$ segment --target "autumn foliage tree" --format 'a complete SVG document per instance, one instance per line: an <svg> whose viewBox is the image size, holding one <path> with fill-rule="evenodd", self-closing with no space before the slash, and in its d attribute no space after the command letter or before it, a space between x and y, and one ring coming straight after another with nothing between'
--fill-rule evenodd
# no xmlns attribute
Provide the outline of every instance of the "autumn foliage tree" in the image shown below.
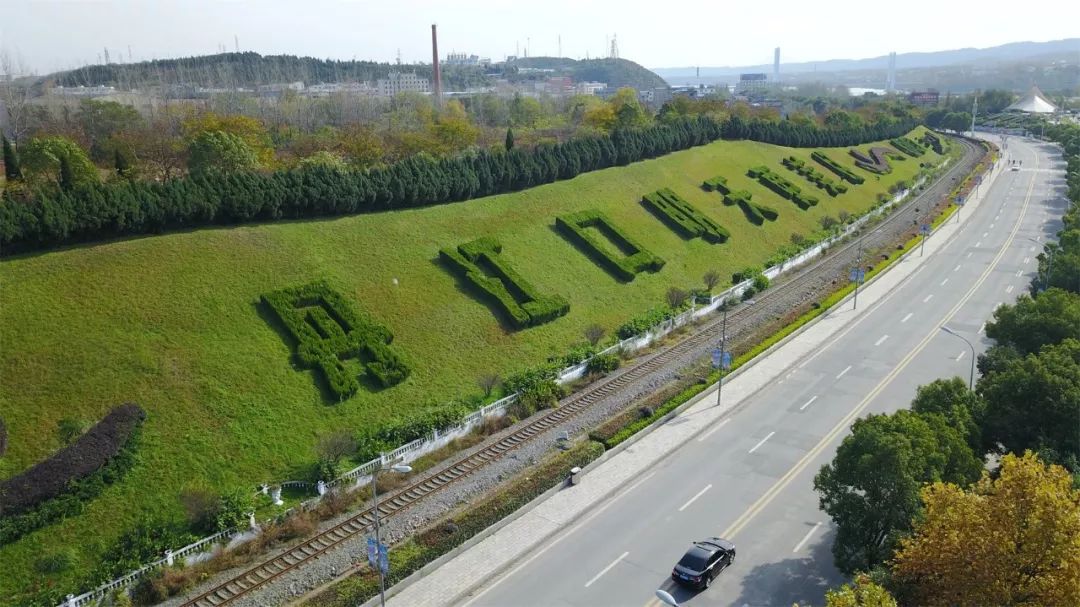
<svg viewBox="0 0 1080 607"><path fill-rule="evenodd" d="M893 575L914 593L913 601L918 605L943 606L1080 605L1080 492L1072 487L1072 479L1064 467L1045 465L1029 451L1022 456L1004 455L998 478L986 475L968 491L952 483L935 483L922 490L924 514L916 524L913 536L903 539L893 565Z"/></svg>
<svg viewBox="0 0 1080 607"><path fill-rule="evenodd" d="M844 585L837 589L833 589L826 592L826 607L897 607L897 602L886 589L875 583L865 573L856 576L852 583Z"/></svg>

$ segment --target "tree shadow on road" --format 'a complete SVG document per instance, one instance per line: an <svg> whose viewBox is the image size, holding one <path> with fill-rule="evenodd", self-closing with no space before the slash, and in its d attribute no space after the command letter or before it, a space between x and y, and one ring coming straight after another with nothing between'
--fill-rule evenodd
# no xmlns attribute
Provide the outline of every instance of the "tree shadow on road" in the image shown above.
<svg viewBox="0 0 1080 607"><path fill-rule="evenodd" d="M756 566L742 576L741 596L729 602L731 605L755 607L760 606L790 606L796 603L801 607L824 604L825 591L845 583L847 579L834 567L831 549L835 533L831 530L800 551L799 556Z"/></svg>

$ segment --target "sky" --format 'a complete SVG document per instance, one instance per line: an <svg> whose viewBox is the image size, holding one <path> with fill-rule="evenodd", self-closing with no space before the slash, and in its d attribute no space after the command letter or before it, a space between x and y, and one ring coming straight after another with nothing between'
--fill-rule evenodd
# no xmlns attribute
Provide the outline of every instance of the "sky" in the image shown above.
<svg viewBox="0 0 1080 607"><path fill-rule="evenodd" d="M1080 36L1080 2L1051 2L1053 10L1024 10L1024 4L994 0L977 5L957 0L904 0L895 3L870 0L772 0L766 3L717 0L679 0L671 3L634 0L335 0L270 0L248 1L202 0L3 0L0 23L0 48L37 74L102 62L105 47L114 62L217 53L224 49L330 58L394 61L399 51L404 62L431 62L430 24L438 23L440 56L455 50L499 60L513 54L558 55L574 58L608 54L607 42L615 36L620 56L648 67L733 66L771 63L773 47L782 47L782 62L874 57L893 52L928 51L990 46L1017 41L1045 41Z"/></svg>

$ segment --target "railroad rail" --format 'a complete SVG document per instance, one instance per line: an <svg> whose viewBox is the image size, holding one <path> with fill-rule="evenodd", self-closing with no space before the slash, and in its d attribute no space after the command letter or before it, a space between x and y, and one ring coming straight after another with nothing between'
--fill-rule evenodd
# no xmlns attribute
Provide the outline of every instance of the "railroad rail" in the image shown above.
<svg viewBox="0 0 1080 607"><path fill-rule="evenodd" d="M436 474L415 483L379 502L379 516L385 518L400 513L418 501L466 477L473 471L501 458L532 439L556 427L627 385L649 375L674 359L716 341L721 319L713 318L688 337L647 357L623 372L609 377L565 399L558 407L538 416L499 440L455 462ZM920 205L920 202L947 194L955 178L972 170L981 156L974 152L977 145L965 140L953 139L969 149L967 154L923 193L888 215L869 234L838 246L824 258L799 270L777 287L761 293L754 306L741 306L728 314L729 331L756 316L775 315L774 310L791 308L790 294L808 284L846 271L857 259L857 251L892 242L899 236L911 230L912 222L929 215L935 204ZM369 531L374 525L373 509L369 508L356 515L202 593L186 602L182 607L219 607L255 590L350 539Z"/></svg>

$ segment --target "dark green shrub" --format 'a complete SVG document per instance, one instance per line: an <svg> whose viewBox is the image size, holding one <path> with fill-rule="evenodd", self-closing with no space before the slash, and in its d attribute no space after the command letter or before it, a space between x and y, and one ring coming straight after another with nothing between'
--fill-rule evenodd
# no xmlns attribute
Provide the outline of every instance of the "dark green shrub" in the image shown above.
<svg viewBox="0 0 1080 607"><path fill-rule="evenodd" d="M763 166L759 166L750 169L748 173L751 177L758 178L759 182L779 195L796 203L801 209L805 210L819 202L817 198L802 193L800 188L796 186L778 174Z"/></svg>
<svg viewBox="0 0 1080 607"><path fill-rule="evenodd" d="M390 451L415 440L429 436L434 430L446 428L457 424L471 411L467 406L457 403L432 408L390 421L374 430L366 427L356 434L357 449L354 459L360 462L365 462L377 457L383 452ZM517 391L511 388L512 377L503 382L508 392Z"/></svg>
<svg viewBox="0 0 1080 607"><path fill-rule="evenodd" d="M603 214L596 210L589 210L558 217L555 224L565 236L577 245L599 265L621 280L632 281L636 274L643 271L658 272L664 265L664 260L648 251L616 226ZM614 246L602 244L599 237L590 233L589 228L597 229ZM611 248L625 252L623 256L608 252Z"/></svg>
<svg viewBox="0 0 1080 607"><path fill-rule="evenodd" d="M753 277L753 287L758 293L768 288L770 284L770 281L768 277L762 273L760 273Z"/></svg>
<svg viewBox="0 0 1080 607"><path fill-rule="evenodd" d="M737 271L732 274L732 284L738 284L745 280L751 279L755 276L762 273L762 268L755 266L749 266L741 270Z"/></svg>
<svg viewBox="0 0 1080 607"><path fill-rule="evenodd" d="M254 510L254 505L252 493L241 489L237 489L220 496L214 522L215 532L222 531L233 528L245 528L248 523L248 514Z"/></svg>
<svg viewBox="0 0 1080 607"><path fill-rule="evenodd" d="M660 307L649 310L645 313L634 318L620 326L616 332L617 337L621 340L641 335L663 322L672 318L674 314L670 307Z"/></svg>
<svg viewBox="0 0 1080 607"><path fill-rule="evenodd" d="M35 569L40 573L48 575L61 573L70 569L74 562L74 558L70 550L63 551L47 554L40 557L34 562Z"/></svg>
<svg viewBox="0 0 1080 607"><path fill-rule="evenodd" d="M620 365L621 361L618 355L614 353L608 353L606 354L599 354L590 358L586 369L588 374L604 374L616 370Z"/></svg>
<svg viewBox="0 0 1080 607"><path fill-rule="evenodd" d="M456 247L440 250L440 259L457 275L477 290L503 312L516 329L543 324L566 314L570 308L568 302L558 295L543 296L528 282L517 273L500 255L503 246L492 237L484 237Z"/></svg>
<svg viewBox="0 0 1080 607"><path fill-rule="evenodd" d="M165 550L184 546L198 540L196 536L170 524L149 520L144 520L123 534L106 550L92 576L92 581L101 583L112 580L140 567L146 563L161 558Z"/></svg>
<svg viewBox="0 0 1080 607"><path fill-rule="evenodd" d="M721 176L717 176L704 181L702 187L707 191L715 191L724 194L728 193L730 190L727 184L727 179Z"/></svg>
<svg viewBox="0 0 1080 607"><path fill-rule="evenodd" d="M262 300L275 314L295 341L297 359L307 368L320 369L331 391L341 399L349 397L359 389L359 377L342 362L348 359L360 360L361 376L369 377L377 385L384 388L395 385L407 378L411 370L402 358L389 347L393 337L390 331L355 309L350 302L322 281L302 286L280 290L263 296Z"/></svg>
<svg viewBox="0 0 1080 607"><path fill-rule="evenodd" d="M911 157L922 157L925 153L925 149L918 143L906 137L898 137L890 140L890 143L897 149Z"/></svg>

